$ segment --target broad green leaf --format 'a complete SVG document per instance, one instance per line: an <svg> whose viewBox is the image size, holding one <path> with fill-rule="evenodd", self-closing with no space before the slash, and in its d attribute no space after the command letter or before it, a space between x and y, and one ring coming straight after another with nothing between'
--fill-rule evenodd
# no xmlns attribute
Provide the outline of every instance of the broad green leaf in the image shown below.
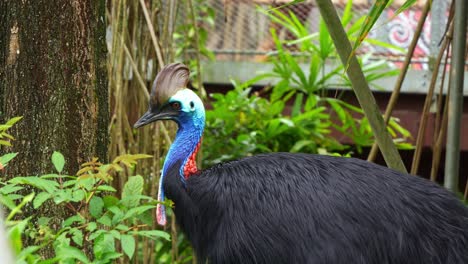
<svg viewBox="0 0 468 264"><path fill-rule="evenodd" d="M116 260L122 257L123 255L122 253L114 252L108 252L103 254L99 262L95 263L98 264L103 264L112 263L116 263L115 259Z"/></svg>
<svg viewBox="0 0 468 264"><path fill-rule="evenodd" d="M1 204L5 206L9 208L8 209L12 210L17 207L16 206L15 202L11 199L10 195L6 195L0 194L0 204Z"/></svg>
<svg viewBox="0 0 468 264"><path fill-rule="evenodd" d="M129 258L131 260L135 251L135 240L133 236L131 235L122 235L121 238L121 242L122 248L124 252Z"/></svg>
<svg viewBox="0 0 468 264"><path fill-rule="evenodd" d="M103 197L104 205L107 208L109 208L118 204L119 203L119 199L116 198L116 197L109 195Z"/></svg>
<svg viewBox="0 0 468 264"><path fill-rule="evenodd" d="M156 207L157 206L151 205L143 205L141 206L135 207L128 210L123 219L124 220L128 219L128 218L137 216L145 212L146 211L150 210Z"/></svg>
<svg viewBox="0 0 468 264"><path fill-rule="evenodd" d="M86 220L79 215L74 215L68 218L62 223L62 227L68 227L72 225L74 223L78 222L79 224L83 224L85 221Z"/></svg>
<svg viewBox="0 0 468 264"><path fill-rule="evenodd" d="M24 230L28 223L29 219L30 218L28 218L19 222L8 230L9 236L10 244L12 247L14 252L18 255L20 254L23 248L22 237L21 237Z"/></svg>
<svg viewBox="0 0 468 264"><path fill-rule="evenodd" d="M97 222L109 227L112 226L111 218L108 215L104 215L98 219L97 218Z"/></svg>
<svg viewBox="0 0 468 264"><path fill-rule="evenodd" d="M72 235L72 239L77 245L82 246L83 246L83 234L81 230L76 228L71 231Z"/></svg>
<svg viewBox="0 0 468 264"><path fill-rule="evenodd" d="M94 222L89 222L86 228L87 230L91 232L95 230L96 230L97 226L98 225Z"/></svg>
<svg viewBox="0 0 468 264"><path fill-rule="evenodd" d="M56 170L60 173L62 172L65 164L65 159L63 155L59 152L54 151L52 155L52 162Z"/></svg>
<svg viewBox="0 0 468 264"><path fill-rule="evenodd" d="M72 192L72 196L71 201L75 202L79 202L85 199L85 191L84 191L80 189L79 190L75 190Z"/></svg>
<svg viewBox="0 0 468 264"><path fill-rule="evenodd" d="M112 192L116 192L116 189L110 186L106 185L101 185L97 187L97 190L104 191Z"/></svg>
<svg viewBox="0 0 468 264"><path fill-rule="evenodd" d="M167 232L159 230L143 230L139 231L132 231L131 233L141 236L143 236L147 237L151 239L155 239L162 238L166 240L170 241L170 236Z"/></svg>
<svg viewBox="0 0 468 264"><path fill-rule="evenodd" d="M35 176L28 176L24 177L16 177L8 181L11 183L16 184L23 184L32 186L47 192L52 193L57 189L59 185L56 181L43 179L39 177Z"/></svg>
<svg viewBox="0 0 468 264"><path fill-rule="evenodd" d="M114 237L110 234L106 233L103 233L95 239L94 244L94 253L97 259L99 259L103 258L105 253L115 252L115 241Z"/></svg>
<svg viewBox="0 0 468 264"><path fill-rule="evenodd" d="M71 246L65 245L60 245L57 249L57 255L61 260L74 259L81 261L83 263L90 263L90 262L86 256L82 251L77 248Z"/></svg>
<svg viewBox="0 0 468 264"><path fill-rule="evenodd" d="M50 193L44 192L40 192L35 198L33 202L33 206L35 210L36 209L40 207L47 199L51 198L52 195Z"/></svg>
<svg viewBox="0 0 468 264"><path fill-rule="evenodd" d="M7 194L19 191L20 190L24 189L24 187L15 185L13 184L8 184L1 188L0 189L0 193L5 194Z"/></svg>
<svg viewBox="0 0 468 264"><path fill-rule="evenodd" d="M122 203L125 207L130 208L138 206L140 200L139 195L141 195L142 194L144 181L143 177L139 175L130 177L129 178L127 182L124 186L122 194Z"/></svg>
<svg viewBox="0 0 468 264"><path fill-rule="evenodd" d="M89 204L89 211L92 216L96 218L99 218L102 214L104 203L103 199L101 197L93 196L90 201Z"/></svg>

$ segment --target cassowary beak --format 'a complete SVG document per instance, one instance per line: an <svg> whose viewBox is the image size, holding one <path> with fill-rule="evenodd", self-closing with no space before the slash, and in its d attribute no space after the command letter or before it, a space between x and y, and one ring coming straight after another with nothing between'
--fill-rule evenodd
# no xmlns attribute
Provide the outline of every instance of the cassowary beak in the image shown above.
<svg viewBox="0 0 468 264"><path fill-rule="evenodd" d="M138 128L156 121L161 120L165 120L172 119L174 115L175 114L170 111L159 111L155 112L150 109L142 116L140 118L134 125L134 128Z"/></svg>

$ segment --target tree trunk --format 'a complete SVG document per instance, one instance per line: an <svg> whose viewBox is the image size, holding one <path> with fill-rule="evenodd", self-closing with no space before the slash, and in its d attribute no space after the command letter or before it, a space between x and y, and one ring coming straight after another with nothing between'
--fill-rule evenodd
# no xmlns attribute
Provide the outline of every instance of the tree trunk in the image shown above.
<svg viewBox="0 0 468 264"><path fill-rule="evenodd" d="M107 52L105 40L106 29L104 0L74 0L70 1L48 0L0 0L0 122L15 116L23 116L23 120L10 131L16 138L10 151L19 153L15 160L4 170L8 177L23 175L36 175L53 172L50 158L53 151L60 151L66 158L65 173L72 174L76 173L80 164L98 156L101 161L106 161L107 157L109 110L106 65L106 56ZM44 209L40 214L56 218L58 224L67 213L52 207Z"/></svg>

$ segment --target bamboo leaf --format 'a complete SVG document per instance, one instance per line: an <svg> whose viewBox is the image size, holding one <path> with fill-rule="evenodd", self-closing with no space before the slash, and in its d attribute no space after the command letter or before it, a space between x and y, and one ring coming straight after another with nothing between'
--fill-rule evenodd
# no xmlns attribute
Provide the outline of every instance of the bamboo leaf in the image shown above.
<svg viewBox="0 0 468 264"><path fill-rule="evenodd" d="M376 0L374 4L372 6L361 28L361 30L355 42L349 57L348 59L348 63L349 65L349 60L354 54L357 49L367 36L370 31L386 7L389 2L389 0Z"/></svg>

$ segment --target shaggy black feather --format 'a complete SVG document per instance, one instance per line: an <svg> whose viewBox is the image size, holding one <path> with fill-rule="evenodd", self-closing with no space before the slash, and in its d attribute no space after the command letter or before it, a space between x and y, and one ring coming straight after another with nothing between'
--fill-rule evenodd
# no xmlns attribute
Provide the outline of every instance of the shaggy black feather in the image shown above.
<svg viewBox="0 0 468 264"><path fill-rule="evenodd" d="M202 263L249 263L371 263L382 264L389 263L468 263L468 210L453 194L434 183L418 177L400 173L385 167L357 159L305 154L277 153L254 156L217 165L190 177L184 186L179 177L180 162L171 167L164 183L167 196L175 203L174 211L178 223L191 242Z"/></svg>

